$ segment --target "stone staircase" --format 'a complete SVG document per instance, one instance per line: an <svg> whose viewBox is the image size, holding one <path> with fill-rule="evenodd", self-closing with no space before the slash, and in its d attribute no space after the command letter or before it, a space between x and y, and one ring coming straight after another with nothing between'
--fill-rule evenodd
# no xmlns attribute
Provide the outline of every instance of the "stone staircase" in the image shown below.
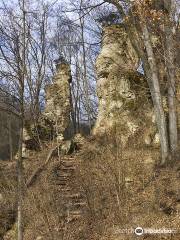
<svg viewBox="0 0 180 240"><path fill-rule="evenodd" d="M75 158L74 156L64 156L62 159L54 164L53 165L51 169L50 181L58 192L58 195L61 196L61 202L63 206L65 219L66 223L67 223L80 219L83 215L87 208L87 204L85 195L82 189L80 189L79 185L76 178L76 171L78 167L79 162Z"/></svg>

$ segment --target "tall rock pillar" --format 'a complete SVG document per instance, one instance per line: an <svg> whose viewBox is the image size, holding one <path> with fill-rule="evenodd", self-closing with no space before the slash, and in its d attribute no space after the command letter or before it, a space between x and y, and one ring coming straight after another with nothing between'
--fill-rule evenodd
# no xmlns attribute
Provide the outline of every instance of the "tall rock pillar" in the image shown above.
<svg viewBox="0 0 180 240"><path fill-rule="evenodd" d="M152 106L148 96L148 87L143 75L137 72L137 69L139 65L139 59L124 28L120 24L118 25L105 26L103 30L101 51L97 59L96 64L98 81L97 79L97 93L99 100L99 108L97 120L93 132L96 135L102 135L110 133L114 129L119 129L122 137L122 144L124 145L134 136L136 132L143 128L147 128L146 123L149 121L151 125Z"/></svg>
<svg viewBox="0 0 180 240"><path fill-rule="evenodd" d="M56 130L56 134L59 135L63 135L65 130L69 126L70 122L70 116L71 108L70 97L71 95L70 90L71 74L70 65L64 61L56 64L56 73L53 79L53 83L52 84L47 86L45 90L46 94L46 105L44 113L47 118L53 122Z"/></svg>

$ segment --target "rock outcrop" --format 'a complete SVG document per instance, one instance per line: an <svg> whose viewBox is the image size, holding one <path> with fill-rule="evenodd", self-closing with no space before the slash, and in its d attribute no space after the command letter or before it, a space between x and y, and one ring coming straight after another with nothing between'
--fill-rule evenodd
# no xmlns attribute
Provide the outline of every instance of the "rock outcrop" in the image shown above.
<svg viewBox="0 0 180 240"><path fill-rule="evenodd" d="M97 83L97 92L99 100L99 114L93 131L95 135L100 135L107 134L115 128L121 128L122 136L122 144L126 146L127 140L143 129L144 134L143 142L148 145L149 145L153 142L156 131L153 109L150 97L149 89L143 75L137 72L137 69L139 65L139 59L131 44L129 39L124 29L121 25L113 25L104 27L102 43L102 49L97 59L96 64L98 80Z"/></svg>
<svg viewBox="0 0 180 240"><path fill-rule="evenodd" d="M47 118L53 122L56 130L56 134L59 135L63 135L64 132L68 126L70 122L70 113L71 109L70 98L70 90L71 74L70 65L65 62L61 62L56 65L57 71L55 75L53 80L53 84L47 86L45 90L46 92L46 105L45 109L44 114Z"/></svg>
<svg viewBox="0 0 180 240"><path fill-rule="evenodd" d="M0 160L8 160L13 158L16 153L18 149L18 145L20 126L20 120L18 112L19 108L19 104L18 99L6 92L0 89Z"/></svg>

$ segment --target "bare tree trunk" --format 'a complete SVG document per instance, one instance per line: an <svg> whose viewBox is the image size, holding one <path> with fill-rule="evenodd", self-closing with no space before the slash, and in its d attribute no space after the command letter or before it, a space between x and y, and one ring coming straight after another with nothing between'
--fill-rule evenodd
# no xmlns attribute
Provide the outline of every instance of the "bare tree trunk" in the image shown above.
<svg viewBox="0 0 180 240"><path fill-rule="evenodd" d="M80 99L80 83L79 68L78 60L77 58L76 69L76 79L77 83L76 92L75 107L76 117L76 122L77 128L76 126L77 132L78 134L80 131L80 104L81 106Z"/></svg>
<svg viewBox="0 0 180 240"><path fill-rule="evenodd" d="M17 188L18 194L18 211L17 222L18 240L23 240L23 225L22 208L22 197L23 193L22 192L23 186L22 181L23 183L23 169L22 154L23 136L23 119L21 119L21 126L20 135L19 146L18 157L17 166L18 184L18 190Z"/></svg>
<svg viewBox="0 0 180 240"><path fill-rule="evenodd" d="M21 128L20 132L19 149L19 155L17 164L18 180L18 215L17 219L18 231L18 240L23 240L23 201L22 203L23 195L23 160L22 156L23 142L23 138L24 118L24 92L25 74L25 70L26 44L26 17L25 4L25 0L22 0L22 9L21 7L22 13L22 70L20 74L21 76L19 80L20 90L21 113Z"/></svg>
<svg viewBox="0 0 180 240"><path fill-rule="evenodd" d="M173 157L177 149L178 141L177 122L176 104L175 91L176 93L175 80L175 73L173 57L172 50L173 52L172 45L172 40L170 36L171 35L167 36L167 45L169 45L168 50L167 48L168 53L167 57L168 61L169 61L167 65L168 79L168 97L169 115L169 130L170 146Z"/></svg>
<svg viewBox="0 0 180 240"><path fill-rule="evenodd" d="M81 34L82 42L83 58L83 77L84 91L86 104L86 108L88 121L89 131L91 131L91 118L90 101L88 87L88 78L87 73L86 56L85 42L84 37L84 19L82 14L82 17L80 13L80 22ZM81 0L80 7L80 11L83 11L81 10L83 1ZM83 12L82 13L83 15Z"/></svg>
<svg viewBox="0 0 180 240"><path fill-rule="evenodd" d="M162 158L161 160L161 164L165 164L167 160L169 153L168 136L167 131L167 127L165 115L163 108L161 96L157 67L153 50L148 30L146 24L144 24L143 31L144 39L144 43L145 45L149 63L151 75L151 84L150 88L155 110L156 118L158 128L160 137L161 149L161 154Z"/></svg>
<svg viewBox="0 0 180 240"><path fill-rule="evenodd" d="M174 157L177 150L178 144L178 140L177 121L176 100L176 83L175 62L175 49L173 35L173 15L174 6L173 1L171 1L171 5L172 5L169 10L170 14L168 14L167 19L165 15L165 42L166 54L165 52L166 62L167 75L168 83L168 96L169 116L169 133L170 147L172 155L172 157Z"/></svg>
<svg viewBox="0 0 180 240"><path fill-rule="evenodd" d="M8 124L9 138L9 146L10 156L10 160L13 161L13 149L12 134L12 127L11 116L12 118L11 112L8 116Z"/></svg>
<svg viewBox="0 0 180 240"><path fill-rule="evenodd" d="M70 84L70 98L71 112L71 117L73 125L73 134L76 134L77 130L76 129L76 111L73 107L73 103L72 92L72 88Z"/></svg>

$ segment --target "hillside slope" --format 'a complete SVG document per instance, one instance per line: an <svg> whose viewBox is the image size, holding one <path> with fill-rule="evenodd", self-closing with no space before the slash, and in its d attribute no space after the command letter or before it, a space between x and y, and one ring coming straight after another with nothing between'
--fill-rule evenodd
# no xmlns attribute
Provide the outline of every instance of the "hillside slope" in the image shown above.
<svg viewBox="0 0 180 240"><path fill-rule="evenodd" d="M126 151L120 153L113 142L107 142L102 145L102 139L96 139L92 137L81 143L81 149L68 155L64 155L59 160L58 156L53 156L43 170L39 172L30 186L24 190L24 240L74 239L85 239L89 240L108 239L116 240L127 239L136 239L135 234L122 234L120 229L129 229L138 227L158 229L162 228L179 230L180 224L179 218L180 204L180 194L179 190L180 168L179 163L161 168L156 167L153 163L151 157L158 159L158 149L139 148L133 151L126 149ZM30 158L24 161L26 183L32 174L45 160L52 147L48 147L41 152L35 154L31 154ZM180 235L176 232L175 234L144 235L142 239L171 239L178 240ZM12 240L16 239L16 225L14 225L12 230L8 231L2 239L7 240ZM5 213L4 217L10 222L7 231L12 225L12 219ZM4 199L8 205L10 200L8 194ZM12 173L15 165L11 164ZM14 196L15 192L10 196Z"/></svg>

